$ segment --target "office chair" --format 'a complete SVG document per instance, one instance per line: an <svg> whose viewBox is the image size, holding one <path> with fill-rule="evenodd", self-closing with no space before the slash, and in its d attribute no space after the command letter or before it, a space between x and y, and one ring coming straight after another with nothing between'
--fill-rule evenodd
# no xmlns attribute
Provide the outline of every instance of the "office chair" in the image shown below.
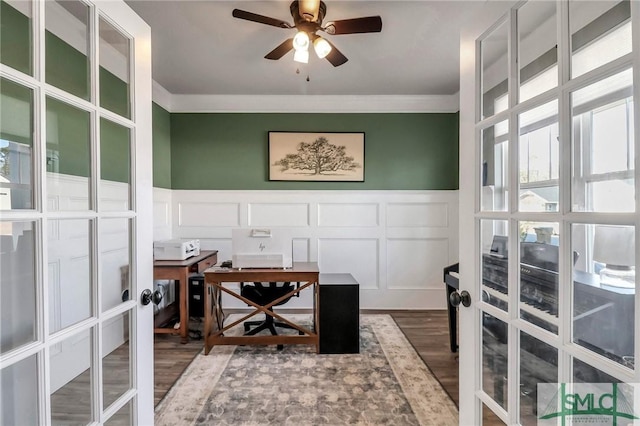
<svg viewBox="0 0 640 426"><path fill-rule="evenodd" d="M262 305L268 304L290 292L293 288L293 284L289 282L284 282L279 287L277 282L261 283L263 282L254 282L252 286L251 284L240 283L240 287L241 295L255 303ZM270 331L272 335L277 335L276 327L296 329L288 324L277 321L272 316L265 314L265 319L261 321L244 321L244 335L254 335L266 329ZM279 306L288 302L292 296L290 296L276 304L275 306ZM278 345L276 349L282 350L284 345ZM268 309L273 313L273 306ZM298 288L300 283L296 283L296 288ZM299 293L296 293L295 297L299 297ZM297 331L301 335L304 333ZM252 330L250 328L255 326Z"/></svg>

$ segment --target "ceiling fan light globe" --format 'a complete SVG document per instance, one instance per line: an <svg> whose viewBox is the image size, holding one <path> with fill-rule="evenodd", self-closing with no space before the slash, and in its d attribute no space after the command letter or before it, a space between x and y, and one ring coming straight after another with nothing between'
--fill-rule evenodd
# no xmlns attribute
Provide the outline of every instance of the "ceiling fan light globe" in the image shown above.
<svg viewBox="0 0 640 426"><path fill-rule="evenodd" d="M322 38L323 37L318 37L314 42L314 49L317 55L320 59L324 58L331 52L332 48L328 41Z"/></svg>
<svg viewBox="0 0 640 426"><path fill-rule="evenodd" d="M309 59L309 54L308 50L296 50L294 54L294 61L307 64Z"/></svg>
<svg viewBox="0 0 640 426"><path fill-rule="evenodd" d="M299 31L294 37L293 41L293 45L295 50L298 51L302 50L307 51L309 46L309 37L307 33L303 31Z"/></svg>

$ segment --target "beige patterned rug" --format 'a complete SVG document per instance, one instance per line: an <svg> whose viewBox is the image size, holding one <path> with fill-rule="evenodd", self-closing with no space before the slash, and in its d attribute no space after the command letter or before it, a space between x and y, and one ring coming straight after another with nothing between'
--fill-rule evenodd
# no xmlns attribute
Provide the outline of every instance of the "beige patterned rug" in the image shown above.
<svg viewBox="0 0 640 426"><path fill-rule="evenodd" d="M277 351L275 346L215 346L208 356L198 354L186 371L156 408L155 425L332 425L458 425L458 413L454 404L389 315L360 315L360 353L337 355L315 354L315 347L306 345L286 345L282 351ZM295 322L300 321L300 316L291 315ZM241 334L241 324L233 332ZM301 323L310 322L308 315Z"/></svg>

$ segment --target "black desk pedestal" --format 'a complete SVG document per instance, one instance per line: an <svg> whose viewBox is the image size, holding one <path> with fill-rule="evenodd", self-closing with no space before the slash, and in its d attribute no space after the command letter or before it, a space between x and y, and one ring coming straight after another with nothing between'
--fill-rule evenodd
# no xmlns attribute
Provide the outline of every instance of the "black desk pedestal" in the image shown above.
<svg viewBox="0 0 640 426"><path fill-rule="evenodd" d="M327 274L319 273L319 353L327 354L359 353L359 285L350 274Z"/></svg>

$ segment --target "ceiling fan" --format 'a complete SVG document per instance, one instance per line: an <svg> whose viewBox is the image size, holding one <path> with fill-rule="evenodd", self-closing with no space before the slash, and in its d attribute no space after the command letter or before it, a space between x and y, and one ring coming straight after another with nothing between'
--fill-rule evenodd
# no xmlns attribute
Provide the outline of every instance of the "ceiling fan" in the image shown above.
<svg viewBox="0 0 640 426"><path fill-rule="evenodd" d="M380 16L373 16L341 20L329 22L323 26L322 21L326 13L326 6L324 2L319 0L294 0L290 6L290 11L294 21L293 25L281 20L234 8L232 15L237 18L286 29L298 29L296 35L286 40L266 55L265 59L278 60L290 51L295 49L294 60L300 62L307 63L309 56L309 47L312 43L319 58L325 58L335 67L342 65L349 60L333 44L315 32L321 31L331 35L337 35L363 33L380 32L382 28L382 21Z"/></svg>

